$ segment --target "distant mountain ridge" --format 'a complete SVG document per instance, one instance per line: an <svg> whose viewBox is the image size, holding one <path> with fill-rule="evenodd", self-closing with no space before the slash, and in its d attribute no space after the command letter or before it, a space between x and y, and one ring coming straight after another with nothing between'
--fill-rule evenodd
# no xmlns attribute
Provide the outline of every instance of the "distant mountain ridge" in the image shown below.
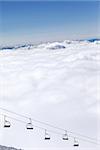
<svg viewBox="0 0 100 150"><path fill-rule="evenodd" d="M34 45L28 44L23 44L25 45L21 44L23 45L11 46L0 46L0 49L3 50L10 50L15 49L28 47L28 48Z"/></svg>
<svg viewBox="0 0 100 150"><path fill-rule="evenodd" d="M100 41L100 39L96 38L92 38L94 39L88 39L89 43L90 42Z"/></svg>
<svg viewBox="0 0 100 150"><path fill-rule="evenodd" d="M22 44L21 46L21 44L13 46L0 46L0 50L14 50L22 48L23 49L29 49L36 48L40 48L53 49L51 50L58 49L62 49L67 48L65 47L67 46L63 45L65 41L66 44L70 44L74 42L75 45L75 41L78 42L86 42L86 41L91 43L94 42L95 44L95 42L100 43L99 40L100 42L100 39L98 38L91 38L91 39L77 40L67 40L60 42L49 42L41 44Z"/></svg>

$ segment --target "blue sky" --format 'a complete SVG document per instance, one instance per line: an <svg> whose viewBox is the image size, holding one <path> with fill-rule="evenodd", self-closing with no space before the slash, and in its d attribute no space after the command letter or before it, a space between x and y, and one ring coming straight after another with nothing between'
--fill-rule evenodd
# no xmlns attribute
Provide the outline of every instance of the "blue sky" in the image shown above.
<svg viewBox="0 0 100 150"><path fill-rule="evenodd" d="M52 41L68 39L80 39L87 38L98 37L99 11L99 2L89 1L82 1L84 2L78 1L73 1L67 2L69 1L61 2L38 2L30 1L18 2L20 1L12 2L2 2L1 0L0 5L0 43L20 43L29 42Z"/></svg>

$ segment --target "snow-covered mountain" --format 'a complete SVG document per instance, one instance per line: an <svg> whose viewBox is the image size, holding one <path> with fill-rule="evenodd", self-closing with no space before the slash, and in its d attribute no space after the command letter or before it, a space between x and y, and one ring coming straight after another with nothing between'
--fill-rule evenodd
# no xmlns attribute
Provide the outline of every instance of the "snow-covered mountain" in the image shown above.
<svg viewBox="0 0 100 150"><path fill-rule="evenodd" d="M23 45L19 44L21 45L6 46L2 46L1 44L0 49L1 50L15 50L20 49L20 48L25 50L26 49L30 49L28 50L36 48L50 49L53 50L59 49L63 49L67 47L69 43L70 44L80 44L78 43L82 44L83 42L83 44L87 43L91 43L100 44L100 39L95 39L97 38L93 39L81 40L75 40L77 41L73 40L75 41L70 40L66 40L62 42L51 42L40 44L21 44Z"/></svg>
<svg viewBox="0 0 100 150"><path fill-rule="evenodd" d="M26 116L34 118L37 120L52 124L61 128L93 138L100 139L100 73L100 44L95 42L91 42L87 40L83 41L71 41L67 40L62 42L50 42L42 44L34 45L15 46L11 49L7 48L1 48L0 55L0 107L7 109ZM76 134L72 134L68 132L69 137L68 141L63 141L62 136L64 132L47 126L33 121L34 130L28 131L24 122L28 122L29 120L10 113L2 110L0 110L0 114L5 114L12 118L7 118L11 124L11 128L7 129L3 128L4 121L4 117L1 115L0 120L0 145L10 145L13 147L20 147L25 150L42 149L51 150L56 149L65 150L67 146L69 149L73 149L73 137L70 137L71 135L76 137ZM86 149L99 150L99 146L93 143L84 140L77 135L80 146L78 149ZM44 139L45 131L40 129L34 126L41 127L51 131L60 132L61 135L50 132L51 140L46 142ZM15 121L13 118L19 119ZM17 121L22 119L22 122Z"/></svg>

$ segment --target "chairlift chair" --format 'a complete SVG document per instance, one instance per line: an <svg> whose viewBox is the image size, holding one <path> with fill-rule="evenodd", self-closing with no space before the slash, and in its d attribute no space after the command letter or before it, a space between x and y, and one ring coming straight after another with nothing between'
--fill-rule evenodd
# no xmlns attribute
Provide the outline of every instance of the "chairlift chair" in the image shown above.
<svg viewBox="0 0 100 150"><path fill-rule="evenodd" d="M76 138L74 138L74 145L72 146L78 147L79 145L78 140L77 142Z"/></svg>
<svg viewBox="0 0 100 150"><path fill-rule="evenodd" d="M50 136L45 129L45 140L50 140Z"/></svg>
<svg viewBox="0 0 100 150"><path fill-rule="evenodd" d="M68 135L66 130L65 133L66 134L64 134L62 139L64 140L68 140Z"/></svg>
<svg viewBox="0 0 100 150"><path fill-rule="evenodd" d="M33 130L33 127L31 118L29 118L29 123L27 123L26 128L26 129L31 130Z"/></svg>
<svg viewBox="0 0 100 150"><path fill-rule="evenodd" d="M6 116L4 116L4 128L8 128L12 125L11 124L10 122L6 120Z"/></svg>

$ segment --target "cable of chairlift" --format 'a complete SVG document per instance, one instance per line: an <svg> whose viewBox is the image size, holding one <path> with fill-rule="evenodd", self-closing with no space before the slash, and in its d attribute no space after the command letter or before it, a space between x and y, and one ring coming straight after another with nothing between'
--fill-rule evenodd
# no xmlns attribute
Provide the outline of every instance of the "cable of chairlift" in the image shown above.
<svg viewBox="0 0 100 150"><path fill-rule="evenodd" d="M64 131L65 133L66 129L61 128L48 123L41 121L38 120L33 118L29 117L25 115L20 114L6 109L1 107L0 108L2 110L8 112L12 114L14 114L23 118L29 119L30 118L31 118L32 121L45 125L49 127L51 127L57 129L61 131ZM100 142L100 140L86 136L87 135L83 135L79 133L78 133L68 130L67 131L67 132L72 134L75 135L79 135L77 136L83 137L87 139L89 139L96 142Z"/></svg>
<svg viewBox="0 0 100 150"><path fill-rule="evenodd" d="M77 136L68 135L68 137L70 137L74 139L75 142L75 139L80 139L82 141L88 142L93 144L100 145L99 143L87 140L88 139L81 138ZM61 135L63 134L52 130L47 129L36 125L33 126L36 128L38 128L45 131L46 134L46 130L47 131L54 134ZM28 123L22 120L18 119L17 119L8 115L2 114L0 114L2 116L5 118L6 115L6 118L10 118L11 119L22 123L26 124ZM79 145L79 142L76 143ZM30 119L30 118L29 117L29 119ZM73 144L73 146L74 146L74 145Z"/></svg>

